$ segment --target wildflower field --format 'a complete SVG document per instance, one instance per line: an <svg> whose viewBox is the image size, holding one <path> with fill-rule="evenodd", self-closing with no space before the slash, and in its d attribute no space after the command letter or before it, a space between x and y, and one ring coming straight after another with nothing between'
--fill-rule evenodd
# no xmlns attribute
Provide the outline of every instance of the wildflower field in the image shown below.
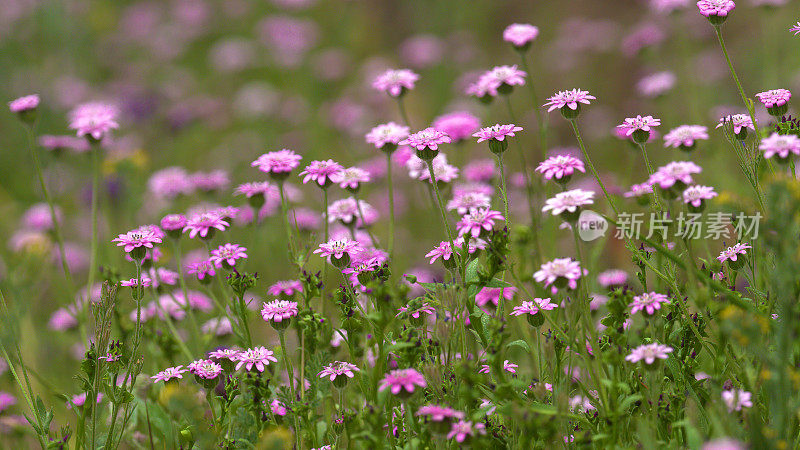
<svg viewBox="0 0 800 450"><path fill-rule="evenodd" d="M800 90L800 0L470 0L2 0L0 10L0 137L0 342L0 448L73 449L536 449L577 448L800 449L800 188L795 163L800 155L800 124L791 94Z"/></svg>

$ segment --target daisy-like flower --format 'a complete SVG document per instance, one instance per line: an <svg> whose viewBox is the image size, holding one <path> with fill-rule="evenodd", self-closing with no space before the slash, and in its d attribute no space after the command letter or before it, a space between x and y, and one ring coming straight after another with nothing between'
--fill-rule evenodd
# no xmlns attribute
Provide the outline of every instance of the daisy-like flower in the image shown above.
<svg viewBox="0 0 800 450"><path fill-rule="evenodd" d="M517 316L526 314L529 315L536 315L541 310L552 310L558 307L558 305L551 302L551 298L535 298L531 301L523 301L522 305L514 307L510 315Z"/></svg>
<svg viewBox="0 0 800 450"><path fill-rule="evenodd" d="M667 359L669 353L673 352L673 348L656 342L649 344L641 345L632 350L630 354L626 356L625 360L633 363L637 363L643 361L648 365L652 365L658 359Z"/></svg>
<svg viewBox="0 0 800 450"><path fill-rule="evenodd" d="M370 173L365 170L358 167L351 167L342 170L339 172L331 175L331 181L339 185L343 189L347 189L353 192L359 189L361 183L366 183L371 181Z"/></svg>
<svg viewBox="0 0 800 450"><path fill-rule="evenodd" d="M116 108L108 104L96 102L82 104L73 109L70 113L70 128L76 130L78 137L87 136L94 140L99 141L112 130L119 128L119 124L116 122L118 113Z"/></svg>
<svg viewBox="0 0 800 450"><path fill-rule="evenodd" d="M471 209L484 208L488 208L491 204L491 198L485 194L477 192L467 192L456 196L448 202L447 207L448 210L455 210L462 215L467 214Z"/></svg>
<svg viewBox="0 0 800 450"><path fill-rule="evenodd" d="M577 118L580 113L581 104L589 105L591 100L597 99L587 91L579 89L573 89L571 90L559 91L547 99L547 101L543 106L548 107L548 113L558 108L561 113L566 119L571 120Z"/></svg>
<svg viewBox="0 0 800 450"><path fill-rule="evenodd" d="M182 367L184 366L180 365L175 367L169 367L162 371L151 377L155 382L161 381L166 382L173 379L181 379L184 377L181 375L189 370Z"/></svg>
<svg viewBox="0 0 800 450"><path fill-rule="evenodd" d="M430 315L435 315L435 309L426 302L424 302L417 307L412 308L408 305L404 305L398 308L398 312L395 317L399 317L405 314L406 315L414 319L419 319L423 314Z"/></svg>
<svg viewBox="0 0 800 450"><path fill-rule="evenodd" d="M626 136L632 136L635 142L642 144L646 143L650 137L650 131L661 124L661 120L650 116L645 116L637 115L636 117L626 118L623 123L617 126L617 128L624 131Z"/></svg>
<svg viewBox="0 0 800 450"><path fill-rule="evenodd" d="M490 233L493 229L495 225L495 221L505 220L501 213L487 208L471 209L470 212L462 217L457 224L458 232L459 236L469 234L474 237L479 237L483 233Z"/></svg>
<svg viewBox="0 0 800 450"><path fill-rule="evenodd" d="M624 197L629 198L635 197L636 198L645 198L646 201L646 195L653 193L653 188L651 184L647 183L643 183L641 184L636 184L631 186L629 191L625 192L623 195Z"/></svg>
<svg viewBox="0 0 800 450"><path fill-rule="evenodd" d="M40 102L40 98L38 94L33 94L18 98L8 103L9 110L14 113L20 114L28 112L35 110L38 106Z"/></svg>
<svg viewBox="0 0 800 450"><path fill-rule="evenodd" d="M113 239L112 242L117 242L117 246L122 246L126 253L130 253L131 257L137 260L141 260L145 256L146 250L154 248L154 244L159 244L163 240L153 230L144 228L130 231L124 234L120 234L117 238Z"/></svg>
<svg viewBox="0 0 800 450"><path fill-rule="evenodd" d="M518 289L514 287L495 288L483 287L475 296L475 301L477 306L489 314L496 309L499 304L499 300L501 295L505 300L509 301L513 299Z"/></svg>
<svg viewBox="0 0 800 450"><path fill-rule="evenodd" d="M192 263L187 266L187 274L193 274L202 282L211 282L207 277L212 277L216 275L215 265L212 260L206 260L198 262Z"/></svg>
<svg viewBox="0 0 800 450"><path fill-rule="evenodd" d="M187 219L184 215L180 214L168 214L162 218L160 222L160 226L166 233L168 235L174 238L180 236L183 229L187 224Z"/></svg>
<svg viewBox="0 0 800 450"><path fill-rule="evenodd" d="M649 179L648 183L652 185L658 185L661 189L666 190L676 185L680 188L693 183L692 174L700 173L703 170L699 166L692 162L680 161L674 161L657 169L653 175Z"/></svg>
<svg viewBox="0 0 800 450"><path fill-rule="evenodd" d="M526 50L534 40L538 37L539 33L538 27L528 24L523 24L515 23L506 27L503 32L503 40L512 44L517 50Z"/></svg>
<svg viewBox="0 0 800 450"><path fill-rule="evenodd" d="M628 276L627 272L617 269L611 269L600 273L597 278L600 285L604 287L609 288L623 285L627 282Z"/></svg>
<svg viewBox="0 0 800 450"><path fill-rule="evenodd" d="M703 207L705 200L709 200L716 197L718 195L712 186L693 185L684 190L682 195L684 203L691 206L692 208L699 209Z"/></svg>
<svg viewBox="0 0 800 450"><path fill-rule="evenodd" d="M341 388L346 384L348 379L355 377L355 372L359 372L360 370L356 365L346 362L336 361L324 367L323 370L318 373L319 378L328 378L336 386Z"/></svg>
<svg viewBox="0 0 800 450"><path fill-rule="evenodd" d="M728 262L729 266L735 270L736 270L742 267L744 263L743 258L740 258L740 255L747 255L747 250L752 248L748 243L738 243L722 251L716 259L721 263Z"/></svg>
<svg viewBox="0 0 800 450"><path fill-rule="evenodd" d="M250 164L261 171L267 173L274 178L281 180L286 178L293 170L299 166L302 157L291 150L286 149L270 152L263 154Z"/></svg>
<svg viewBox="0 0 800 450"><path fill-rule="evenodd" d="M640 311L644 311L649 315L653 315L655 311L661 309L661 304L670 304L669 298L666 295L654 292L649 292L634 297L632 303L628 306L632 308L631 315L632 315Z"/></svg>
<svg viewBox="0 0 800 450"><path fill-rule="evenodd" d="M351 254L357 253L358 249L360 249L360 244L347 238L337 239L333 239L319 245L319 247L312 252L324 258L331 257L331 262L338 267L343 268L348 266L351 258Z"/></svg>
<svg viewBox="0 0 800 450"><path fill-rule="evenodd" d="M268 294L273 296L290 297L297 293L302 293L303 289L303 284L298 280L281 280L283 281L278 281L269 287L267 291Z"/></svg>
<svg viewBox="0 0 800 450"><path fill-rule="evenodd" d="M477 143L488 141L490 149L493 153L498 154L506 150L508 145L507 137L514 137L516 132L524 130L524 129L513 124L497 124L490 127L482 128L472 136L478 138Z"/></svg>
<svg viewBox="0 0 800 450"><path fill-rule="evenodd" d="M580 395L576 395L569 400L569 408L571 412L586 413L596 410L596 409L591 403L589 398Z"/></svg>
<svg viewBox="0 0 800 450"><path fill-rule="evenodd" d="M480 119L468 112L464 111L457 111L437 117L432 124L433 128L446 134L454 141L461 141L471 136L480 126Z"/></svg>
<svg viewBox="0 0 800 450"><path fill-rule="evenodd" d="M695 146L697 140L707 140L709 137L707 127L699 125L682 125L673 129L664 136L664 146L666 147L679 148L683 150L692 150Z"/></svg>
<svg viewBox="0 0 800 450"><path fill-rule="evenodd" d="M132 278L127 280L121 280L120 285L124 287L136 287L140 285L140 280L136 278ZM142 287L150 287L152 284L152 280L148 277L142 275L141 284Z"/></svg>
<svg viewBox="0 0 800 450"><path fill-rule="evenodd" d="M577 281L582 277L583 272L578 261L575 261L570 258L559 258L542 264L540 270L534 273L534 279L538 282L544 282L545 286L549 286L553 285L557 288L568 287L573 290L577 288Z"/></svg>
<svg viewBox="0 0 800 450"><path fill-rule="evenodd" d="M747 133L747 129L755 130L753 122L751 118L748 114L737 114L725 116L719 119L719 122L715 128L721 128L728 124L730 124L736 137L741 140L745 140Z"/></svg>
<svg viewBox="0 0 800 450"><path fill-rule="evenodd" d="M310 181L316 182L319 186L324 188L330 185L333 181L332 177L334 177L343 170L343 167L339 164L332 160L323 161L319 160L317 161L312 161L299 175L303 177L303 184L306 184Z"/></svg>
<svg viewBox="0 0 800 450"><path fill-rule="evenodd" d="M650 4L651 8L658 12L665 13L670 13L676 10L684 8L690 4L690 0L650 0Z"/></svg>
<svg viewBox="0 0 800 450"><path fill-rule="evenodd" d="M238 357L241 352L238 350L230 348L223 348L209 353L209 357L218 361L229 361L234 362L238 361Z"/></svg>
<svg viewBox="0 0 800 450"><path fill-rule="evenodd" d="M271 192L274 187L270 183L266 182L249 182L242 184L238 185L234 191L234 195L244 195L248 199L259 196L265 198L267 194Z"/></svg>
<svg viewBox="0 0 800 450"><path fill-rule="evenodd" d="M281 300L275 300L269 303L265 302L261 311L262 318L277 328L283 329L290 324L289 323L292 317L297 316L298 312L298 303L293 301Z"/></svg>
<svg viewBox="0 0 800 450"><path fill-rule="evenodd" d="M575 170L585 173L585 167L583 162L579 159L573 156L565 155L550 156L536 167L536 171L542 173L546 180L554 179L561 184L568 182Z"/></svg>
<svg viewBox="0 0 800 450"><path fill-rule="evenodd" d="M265 347L261 346L252 348L239 352L236 356L236 365L235 370L238 370L244 366L249 372L254 366L258 372L263 372L266 366L273 362L277 362L277 359L273 356L273 352Z"/></svg>
<svg viewBox="0 0 800 450"><path fill-rule="evenodd" d="M676 82L677 78L674 73L667 71L662 71L647 76L643 78L637 83L636 88L643 96L653 98L660 96L672 89Z"/></svg>
<svg viewBox="0 0 800 450"><path fill-rule="evenodd" d="M215 230L224 231L229 225L229 223L221 218L218 214L212 213L201 213L192 216L187 220L187 224L183 229L184 233L188 232L190 238L194 238L199 235L202 238L211 239L215 233Z"/></svg>
<svg viewBox="0 0 800 450"><path fill-rule="evenodd" d="M516 373L516 368L518 368L518 364L511 363L507 360L505 360L503 365L503 369L508 372L512 373ZM477 372L487 374L491 372L491 367L486 364L482 364L481 368Z"/></svg>
<svg viewBox="0 0 800 450"><path fill-rule="evenodd" d="M796 35L800 34L800 21L798 21L797 24L793 25L789 30L791 32L795 35Z"/></svg>
<svg viewBox="0 0 800 450"><path fill-rule="evenodd" d="M394 151L402 140L408 137L410 132L409 127L398 124L394 122L388 122L390 123L378 125L365 135L366 142L372 144L378 149L388 149Z"/></svg>
<svg viewBox="0 0 800 450"><path fill-rule="evenodd" d="M728 14L736 7L735 3L731 0L699 0L697 4L700 14L704 16L715 26L721 25L727 18Z"/></svg>
<svg viewBox="0 0 800 450"><path fill-rule="evenodd" d="M431 127L410 135L399 144L402 145L407 145L417 150L417 156L422 159L428 161L432 160L438 152L439 145L451 142L451 138L447 134L432 127Z"/></svg>
<svg viewBox="0 0 800 450"><path fill-rule="evenodd" d="M508 66L507 64L501 66L497 66L485 74L488 81L489 91L490 95L495 96L499 93L504 95L510 93L514 86L525 84L526 72L519 70L517 65Z"/></svg>
<svg viewBox="0 0 800 450"><path fill-rule="evenodd" d="M567 191L557 193L555 197L546 200L546 204L542 209L543 212L550 211L554 215L559 215L563 214L567 220L572 220L577 219L577 213L580 207L593 204L594 192L581 189L574 189Z"/></svg>
<svg viewBox="0 0 800 450"><path fill-rule="evenodd" d="M414 369L401 369L393 370L386 374L384 378L380 381L379 392L386 390L388 388L393 395L397 395L403 397L409 397L414 393L417 387L426 388L427 384L424 376Z"/></svg>
<svg viewBox="0 0 800 450"><path fill-rule="evenodd" d="M226 243L211 251L210 261L212 261L217 268L224 266L229 269L234 266L239 259L245 259L248 257L246 253L247 249L236 244Z"/></svg>
<svg viewBox="0 0 800 450"><path fill-rule="evenodd" d="M337 220L341 221L344 225L351 226L362 227L374 224L378 217L377 211L369 204L361 199L357 202L354 198L350 197L349 198L338 200L329 205L327 215L328 220L331 224ZM362 211L364 215L362 218Z"/></svg>
<svg viewBox="0 0 800 450"><path fill-rule="evenodd" d="M189 372L198 377L205 380L214 380L222 373L223 369L221 365L213 361L205 359L201 359L192 362L188 367Z"/></svg>
<svg viewBox="0 0 800 450"><path fill-rule="evenodd" d="M774 133L766 138L762 139L759 149L764 152L764 157L769 158L777 154L779 161L788 161L790 153L796 155L800 155L800 138L795 135L779 135L778 133Z"/></svg>
<svg viewBox="0 0 800 450"><path fill-rule="evenodd" d="M779 117L786 113L788 109L788 102L792 95L790 91L786 89L774 89L771 90L755 94L762 103L766 107L769 114L774 116Z"/></svg>
<svg viewBox="0 0 800 450"><path fill-rule="evenodd" d="M405 94L406 91L411 90L415 87L415 83L419 80L420 76L412 71L407 69L392 70L390 69L379 75L372 83L372 87L377 90L382 91L393 97L399 97Z"/></svg>
<svg viewBox="0 0 800 450"><path fill-rule="evenodd" d="M752 395L750 392L739 389L734 390L726 390L722 392L721 396L729 411L729 412L740 411L744 408L749 408L753 406L752 401Z"/></svg>
<svg viewBox="0 0 800 450"><path fill-rule="evenodd" d="M473 425L473 422L469 421L460 420L457 422L452 424L451 430L447 433L447 439L455 439L459 444L462 443L469 442L470 439L479 434L484 436L486 433L484 424L479 422Z"/></svg>
<svg viewBox="0 0 800 450"><path fill-rule="evenodd" d="M429 259L430 257L429 264L434 264L437 259L441 258L443 264L447 267L455 267L455 260L451 259L453 254L450 242L443 241L424 256Z"/></svg>

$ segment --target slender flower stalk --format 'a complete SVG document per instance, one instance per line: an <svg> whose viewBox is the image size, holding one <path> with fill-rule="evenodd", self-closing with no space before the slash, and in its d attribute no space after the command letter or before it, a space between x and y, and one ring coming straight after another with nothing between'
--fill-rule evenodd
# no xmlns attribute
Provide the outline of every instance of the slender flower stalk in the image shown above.
<svg viewBox="0 0 800 450"><path fill-rule="evenodd" d="M453 233L446 214L444 205L437 183L433 166L433 161L431 160L426 161L429 171L430 181L435 195L435 199L443 221L450 245L450 249L455 249ZM454 251L454 256L458 262L460 267L462 263Z"/></svg>
<svg viewBox="0 0 800 450"><path fill-rule="evenodd" d="M619 212L612 198L605 187L589 156L582 139L577 124L577 119L573 119L569 121L578 142L586 163L590 168L605 196L608 202L615 214L615 216L619 214Z"/></svg>
<svg viewBox="0 0 800 450"><path fill-rule="evenodd" d="M389 206L390 217L388 245L388 252L390 256L393 254L395 233L394 231L395 225L395 216L394 193L392 178L392 155L390 152L386 152L387 162L387 182Z"/></svg>
<svg viewBox="0 0 800 450"><path fill-rule="evenodd" d="M94 284L97 261L98 246L99 242L98 223L98 210L100 191L100 164L102 147L98 141L90 139L91 152L92 158L92 181L91 210L90 214L91 226L90 261L89 260L87 289L91 289ZM87 320L89 320L90 311L87 307Z"/></svg>

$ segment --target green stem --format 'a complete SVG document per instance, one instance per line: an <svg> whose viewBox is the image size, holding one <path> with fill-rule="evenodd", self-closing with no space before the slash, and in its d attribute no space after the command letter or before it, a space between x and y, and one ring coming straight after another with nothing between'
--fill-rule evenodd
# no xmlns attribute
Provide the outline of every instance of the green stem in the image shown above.
<svg viewBox="0 0 800 450"><path fill-rule="evenodd" d="M507 189L506 182L503 159L503 152L497 152L497 157L501 180L501 192L504 208L505 221L510 231L511 228L511 220L509 210L507 195Z"/></svg>
<svg viewBox="0 0 800 450"><path fill-rule="evenodd" d="M411 128L411 123L408 117L405 106L402 96L401 97L397 97L397 101L400 114L403 120L405 125L410 128Z"/></svg>
<svg viewBox="0 0 800 450"><path fill-rule="evenodd" d="M290 359L289 355L286 349L285 338L285 331L281 330L278 334L279 334L280 343L283 354L284 362L289 378L289 383L290 391L292 395L292 401L294 402L296 399L296 395L294 383L294 379L293 366ZM300 382L302 383L302 379Z"/></svg>
<svg viewBox="0 0 800 450"><path fill-rule="evenodd" d="M88 280L86 288L86 294L88 299L95 280L95 274L97 262L98 244L99 239L97 218L98 214L98 201L100 194L100 159L101 148L100 144L90 140L92 159L92 184L91 207L91 229L90 260L88 270ZM90 309L87 306L87 320L89 319Z"/></svg>
<svg viewBox="0 0 800 450"><path fill-rule="evenodd" d="M640 149L650 177L652 177L654 173L654 170L651 164L647 153L645 144L637 143ZM654 186L653 193L653 197L656 207L659 211L663 212L663 208L660 201L659 196L655 187Z"/></svg>
<svg viewBox="0 0 800 450"><path fill-rule="evenodd" d="M615 216L620 215L617 208L599 176L599 175L592 163L581 137L577 124L577 120L575 119L569 121L583 154L585 159L602 190L608 202L615 214Z"/></svg>
<svg viewBox="0 0 800 450"><path fill-rule="evenodd" d="M452 231L449 224L442 199L438 187L433 167L432 159L428 161L426 161L428 166L430 179L430 184L432 185L437 203L446 231L453 257L457 259L457 253L456 248L454 245L454 240ZM460 257L457 264L461 265ZM465 244L466 246L466 239Z"/></svg>
<svg viewBox="0 0 800 450"><path fill-rule="evenodd" d="M392 180L392 153L386 151L387 159L387 180L388 194L390 218L389 228L388 251L390 258L393 253L394 243L395 212L394 203L394 192Z"/></svg>

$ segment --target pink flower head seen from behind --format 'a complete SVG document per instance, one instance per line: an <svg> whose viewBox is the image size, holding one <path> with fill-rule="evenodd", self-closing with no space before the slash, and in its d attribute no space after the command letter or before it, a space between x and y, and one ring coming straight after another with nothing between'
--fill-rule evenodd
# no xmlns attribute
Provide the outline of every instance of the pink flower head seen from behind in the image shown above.
<svg viewBox="0 0 800 450"><path fill-rule="evenodd" d="M410 135L404 140L400 142L400 145L407 145L417 150L425 150L426 148L434 151L438 151L438 146L442 144L450 143L451 139L447 134L432 127L429 127L425 129Z"/></svg>
<svg viewBox="0 0 800 450"><path fill-rule="evenodd" d="M736 7L735 3L731 0L699 0L697 4L700 14L706 17L717 16L725 17Z"/></svg>
<svg viewBox="0 0 800 450"><path fill-rule="evenodd" d="M465 139L472 135L480 126L480 119L468 112L464 111L457 111L437 117L432 124L433 128L446 134L454 141L460 141Z"/></svg>

